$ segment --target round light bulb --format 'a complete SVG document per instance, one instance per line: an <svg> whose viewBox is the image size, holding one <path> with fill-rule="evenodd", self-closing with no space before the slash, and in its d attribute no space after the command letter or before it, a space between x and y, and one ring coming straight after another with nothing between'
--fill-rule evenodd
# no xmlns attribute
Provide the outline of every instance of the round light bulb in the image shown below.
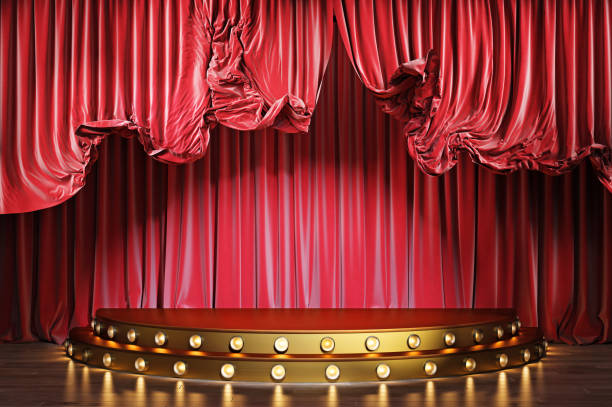
<svg viewBox="0 0 612 407"><path fill-rule="evenodd" d="M381 379L387 379L390 375L390 367L386 364L379 364L376 369L376 373L378 378Z"/></svg>
<svg viewBox="0 0 612 407"><path fill-rule="evenodd" d="M469 372L472 372L476 367L476 363L475 359L471 358L468 358L464 359L464 365L465 369Z"/></svg>
<svg viewBox="0 0 612 407"><path fill-rule="evenodd" d="M284 337L277 337L274 343L274 348L277 353L285 353L288 349L289 345L289 341Z"/></svg>
<svg viewBox="0 0 612 407"><path fill-rule="evenodd" d="M103 357L102 358L103 365L108 368L110 368L112 365L112 357L110 353L104 353Z"/></svg>
<svg viewBox="0 0 612 407"><path fill-rule="evenodd" d="M424 370L426 374L426 375L431 376L435 375L437 371L437 364L432 361L427 361L424 365Z"/></svg>
<svg viewBox="0 0 612 407"><path fill-rule="evenodd" d="M63 346L66 351L68 347L70 343L70 342L67 338L63 343Z"/></svg>
<svg viewBox="0 0 612 407"><path fill-rule="evenodd" d="M187 367L185 363L186 362L180 361L176 361L173 366L173 370L176 375L181 376L185 374Z"/></svg>
<svg viewBox="0 0 612 407"><path fill-rule="evenodd" d="M142 357L138 357L135 361L134 365L136 370L140 372L146 371L148 368L148 362L143 359Z"/></svg>
<svg viewBox="0 0 612 407"><path fill-rule="evenodd" d="M67 348L67 352L69 356L73 356L74 348L72 344L73 343L70 343Z"/></svg>
<svg viewBox="0 0 612 407"><path fill-rule="evenodd" d="M380 342L378 338L374 336L371 336L366 339L365 346L368 351L376 351L379 347L380 346Z"/></svg>
<svg viewBox="0 0 612 407"><path fill-rule="evenodd" d="M107 334L108 338L114 338L114 337L116 333L116 328L112 325L107 328Z"/></svg>
<svg viewBox="0 0 612 407"><path fill-rule="evenodd" d="M520 320L521 319L517 319L516 321L517 329L520 330L522 326L522 324Z"/></svg>
<svg viewBox="0 0 612 407"><path fill-rule="evenodd" d="M511 325L511 331L513 336L517 334L518 330L518 326L515 321Z"/></svg>
<svg viewBox="0 0 612 407"><path fill-rule="evenodd" d="M498 326L494 328L494 331L498 339L502 339L504 334L504 331L502 327L500 326Z"/></svg>
<svg viewBox="0 0 612 407"><path fill-rule="evenodd" d="M230 379L234 376L235 372L235 367L231 364L224 364L221 368L220 372L222 377L226 379Z"/></svg>
<svg viewBox="0 0 612 407"><path fill-rule="evenodd" d="M92 330L95 329L96 321L95 319L92 319L90 323L91 328Z"/></svg>
<svg viewBox="0 0 612 407"><path fill-rule="evenodd" d="M127 340L131 343L133 343L136 341L137 335L135 329L132 328L127 331L126 336Z"/></svg>
<svg viewBox="0 0 612 407"><path fill-rule="evenodd" d="M484 336L482 330L478 329L474 329L473 332L473 338L474 342L479 343L483 340Z"/></svg>
<svg viewBox="0 0 612 407"><path fill-rule="evenodd" d="M243 349L244 343L244 342L243 338L239 336L235 336L230 339L230 346L231 350L235 352L239 352Z"/></svg>
<svg viewBox="0 0 612 407"><path fill-rule="evenodd" d="M447 332L444 337L444 341L446 345L446 346L450 347L454 345L456 341L456 337L454 333L450 332Z"/></svg>
<svg viewBox="0 0 612 407"><path fill-rule="evenodd" d="M543 340L542 344L543 344L545 352L546 351L547 351L549 347L549 342L547 340Z"/></svg>
<svg viewBox="0 0 612 407"><path fill-rule="evenodd" d="M202 344L202 340L201 336L197 335L192 335L189 339L189 346L193 349L198 349L200 348Z"/></svg>
<svg viewBox="0 0 612 407"><path fill-rule="evenodd" d="M503 368L507 367L509 362L509 358L507 354L503 353L497 355L497 362L500 367Z"/></svg>
<svg viewBox="0 0 612 407"><path fill-rule="evenodd" d="M97 335L100 335L102 327L102 324L98 322L96 322L95 327L95 331Z"/></svg>
<svg viewBox="0 0 612 407"><path fill-rule="evenodd" d="M92 352L90 349L87 349L83 351L83 353L82 358L84 362L86 362L90 360L93 353Z"/></svg>
<svg viewBox="0 0 612 407"><path fill-rule="evenodd" d="M523 349L522 352L522 357L525 363L529 361L531 357L531 353L529 349Z"/></svg>
<svg viewBox="0 0 612 407"><path fill-rule="evenodd" d="M271 370L271 377L275 380L279 381L283 379L284 379L286 373L285 368L281 365L275 365Z"/></svg>
<svg viewBox="0 0 612 407"><path fill-rule="evenodd" d="M160 331L158 332L157 332L154 338L155 344L159 346L163 346L166 344L167 340L166 334Z"/></svg>
<svg viewBox="0 0 612 407"><path fill-rule="evenodd" d="M407 342L410 349L415 349L419 347L421 343L420 337L419 336L415 334L411 334L408 338L408 340Z"/></svg>
<svg viewBox="0 0 612 407"><path fill-rule="evenodd" d="M328 366L327 367L325 371L326 378L333 381L338 379L340 375L340 368L333 364Z"/></svg>
<svg viewBox="0 0 612 407"><path fill-rule="evenodd" d="M333 339L329 337L325 337L321 340L320 344L321 350L324 352L332 352L335 346L335 343Z"/></svg>

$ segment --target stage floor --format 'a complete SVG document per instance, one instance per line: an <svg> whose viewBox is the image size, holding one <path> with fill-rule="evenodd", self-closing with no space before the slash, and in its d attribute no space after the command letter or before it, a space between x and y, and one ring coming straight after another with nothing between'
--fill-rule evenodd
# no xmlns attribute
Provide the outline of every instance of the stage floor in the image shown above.
<svg viewBox="0 0 612 407"><path fill-rule="evenodd" d="M0 406L67 405L109 406L118 405L143 406L269 406L358 406L454 405L459 406L515 405L528 406L542 405L571 406L612 405L612 345L572 346L552 344L545 359L530 365L497 373L486 373L465 377L441 378L403 382L374 383L363 385L341 384L330 385L326 384L307 385L297 384L247 384L197 381L134 375L93 368L66 358L63 347L46 343L0 344Z"/></svg>

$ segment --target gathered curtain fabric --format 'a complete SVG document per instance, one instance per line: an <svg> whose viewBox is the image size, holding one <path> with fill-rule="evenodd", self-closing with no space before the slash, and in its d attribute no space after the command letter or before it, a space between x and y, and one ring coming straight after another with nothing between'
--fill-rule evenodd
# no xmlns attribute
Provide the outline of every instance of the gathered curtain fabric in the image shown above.
<svg viewBox="0 0 612 407"><path fill-rule="evenodd" d="M612 191L612 1L536 2L517 0L478 1L474 0L312 1L264 0L146 1L4 1L1 2L0 76L2 91L0 150L0 213L23 212L53 206L73 196L84 184L87 171L96 158L96 147L107 134L137 136L148 154L168 163L193 162L207 153L210 127L220 124L239 130L256 130L272 127L287 133L307 133L329 56L334 30L338 30L352 64L364 85L376 95L384 111L401 120L409 151L421 169L430 174L442 174L456 164L458 151L466 150L474 161L501 172L525 168L556 174L569 170L588 155L601 181Z"/></svg>

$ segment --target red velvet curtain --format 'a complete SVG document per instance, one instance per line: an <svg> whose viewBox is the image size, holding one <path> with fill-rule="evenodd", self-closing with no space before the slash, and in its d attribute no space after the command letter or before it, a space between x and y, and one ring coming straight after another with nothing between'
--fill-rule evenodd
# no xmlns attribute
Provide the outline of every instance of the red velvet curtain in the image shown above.
<svg viewBox="0 0 612 407"><path fill-rule="evenodd" d="M548 337L574 343L610 341L612 301L612 195L595 179L593 170L584 163L576 171L555 177L522 170L510 175L497 175L460 156L458 165L441 177L424 176L401 146L403 125L378 109L376 99L357 78L340 42L331 57L309 134L291 135L270 130L239 132L220 126L212 130L209 152L198 162L184 165L165 165L149 158L136 141L110 136L101 147L99 160L88 177L86 186L76 197L56 207L32 213L0 216L0 338L6 342L39 339L62 341L70 326L85 325L98 307L516 307L526 325L541 325Z"/></svg>

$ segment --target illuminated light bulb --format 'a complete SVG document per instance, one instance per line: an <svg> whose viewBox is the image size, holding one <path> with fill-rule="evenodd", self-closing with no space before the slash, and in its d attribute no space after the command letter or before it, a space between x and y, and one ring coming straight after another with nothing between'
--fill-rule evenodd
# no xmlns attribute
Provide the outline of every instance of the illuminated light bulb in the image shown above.
<svg viewBox="0 0 612 407"><path fill-rule="evenodd" d="M95 329L96 321L95 319L92 319L90 323L91 328L92 330Z"/></svg>
<svg viewBox="0 0 612 407"><path fill-rule="evenodd" d="M431 376L435 375L437 371L437 364L432 361L427 361L424 365L424 370L426 374L426 375Z"/></svg>
<svg viewBox="0 0 612 407"><path fill-rule="evenodd" d="M136 370L140 372L146 371L148 368L148 362L141 357L139 357L135 360L134 365Z"/></svg>
<svg viewBox="0 0 612 407"><path fill-rule="evenodd" d="M126 336L127 340L131 343L133 343L135 342L137 338L137 334L134 328L127 330Z"/></svg>
<svg viewBox="0 0 612 407"><path fill-rule="evenodd" d="M107 336L112 339L115 336L116 332L116 328L112 325L107 328Z"/></svg>
<svg viewBox="0 0 612 407"><path fill-rule="evenodd" d="M444 341L446 345L447 346L449 347L454 345L456 341L456 337L455 334L451 332L447 332L444 337Z"/></svg>
<svg viewBox="0 0 612 407"><path fill-rule="evenodd" d="M193 349L198 349L200 348L202 344L202 340L201 336L197 335L192 335L189 339L189 346Z"/></svg>
<svg viewBox="0 0 612 407"><path fill-rule="evenodd" d="M181 376L185 374L187 367L184 361L178 361L174 363L173 367L173 371L176 375Z"/></svg>
<svg viewBox="0 0 612 407"><path fill-rule="evenodd" d="M89 361L92 355L92 351L89 349L87 349L83 351L83 353L82 358L84 362L85 362Z"/></svg>
<svg viewBox="0 0 612 407"><path fill-rule="evenodd" d="M511 325L511 331L513 336L517 334L518 330L518 326L515 321Z"/></svg>
<svg viewBox="0 0 612 407"><path fill-rule="evenodd" d="M285 368L281 365L275 365L271 370L271 376L274 380L279 381L285 378L286 372Z"/></svg>
<svg viewBox="0 0 612 407"><path fill-rule="evenodd" d="M410 349L415 349L419 347L421 343L420 337L419 336L415 334L411 334L408 338L408 340L407 342Z"/></svg>
<svg viewBox="0 0 612 407"><path fill-rule="evenodd" d="M66 351L68 347L70 343L70 342L67 338L63 343L63 346Z"/></svg>
<svg viewBox="0 0 612 407"><path fill-rule="evenodd" d="M284 337L277 337L274 343L274 348L277 353L285 353L288 349L289 345L289 341Z"/></svg>
<svg viewBox="0 0 612 407"><path fill-rule="evenodd" d="M517 330L520 330L522 326L522 324L520 320L521 319L518 319L516 320Z"/></svg>
<svg viewBox="0 0 612 407"><path fill-rule="evenodd" d="M498 326L494 328L495 333L498 339L502 339L504 335L504 331L502 327L500 326Z"/></svg>
<svg viewBox="0 0 612 407"><path fill-rule="evenodd" d="M242 350L244 345L244 341L242 337L238 336L230 338L230 349L235 352L239 352Z"/></svg>
<svg viewBox="0 0 612 407"><path fill-rule="evenodd" d="M320 344L321 350L324 352L332 352L335 346L335 343L333 339L329 337L325 337L321 340Z"/></svg>
<svg viewBox="0 0 612 407"><path fill-rule="evenodd" d="M112 357L110 353L105 353L102 358L103 365L108 368L110 368L112 365L112 361L113 363Z"/></svg>
<svg viewBox="0 0 612 407"><path fill-rule="evenodd" d="M474 329L473 332L473 338L474 342L479 343L483 340L484 336L482 330L478 329Z"/></svg>
<svg viewBox="0 0 612 407"><path fill-rule="evenodd" d="M159 346L163 346L166 344L167 340L166 334L160 331L158 332L157 332L154 338L155 343Z"/></svg>
<svg viewBox="0 0 612 407"><path fill-rule="evenodd" d="M465 359L464 360L464 366L466 370L466 371L470 372L474 371L476 367L476 363L475 359L471 358L467 358Z"/></svg>
<svg viewBox="0 0 612 407"><path fill-rule="evenodd" d="M545 352L546 351L547 351L549 347L549 344L547 340L543 340L542 344L543 344Z"/></svg>
<svg viewBox="0 0 612 407"><path fill-rule="evenodd" d="M531 357L531 353L529 349L523 349L522 352L522 357L524 362L528 362L529 361Z"/></svg>
<svg viewBox="0 0 612 407"><path fill-rule="evenodd" d="M497 362L500 367L503 368L507 367L509 362L509 358L507 354L503 353L497 355Z"/></svg>
<svg viewBox="0 0 612 407"><path fill-rule="evenodd" d="M230 379L234 376L235 372L235 367L231 364L224 364L221 368L220 372L222 377L226 379Z"/></svg>
<svg viewBox="0 0 612 407"><path fill-rule="evenodd" d="M100 335L102 327L102 324L98 322L96 322L95 327L95 331L97 335Z"/></svg>
<svg viewBox="0 0 612 407"><path fill-rule="evenodd" d="M376 369L376 373L378 378L381 379L387 379L390 375L391 370L389 366L386 364L379 364Z"/></svg>
<svg viewBox="0 0 612 407"><path fill-rule="evenodd" d="M326 370L325 371L325 375L327 379L333 381L338 379L340 375L340 370L338 366L332 364L332 365L327 366Z"/></svg>
<svg viewBox="0 0 612 407"><path fill-rule="evenodd" d="M380 346L380 342L378 338L374 336L371 336L366 339L365 346L368 351L376 351L379 347Z"/></svg>
<svg viewBox="0 0 612 407"><path fill-rule="evenodd" d="M67 352L69 356L73 356L74 348L72 344L73 343L70 343L67 348Z"/></svg>

